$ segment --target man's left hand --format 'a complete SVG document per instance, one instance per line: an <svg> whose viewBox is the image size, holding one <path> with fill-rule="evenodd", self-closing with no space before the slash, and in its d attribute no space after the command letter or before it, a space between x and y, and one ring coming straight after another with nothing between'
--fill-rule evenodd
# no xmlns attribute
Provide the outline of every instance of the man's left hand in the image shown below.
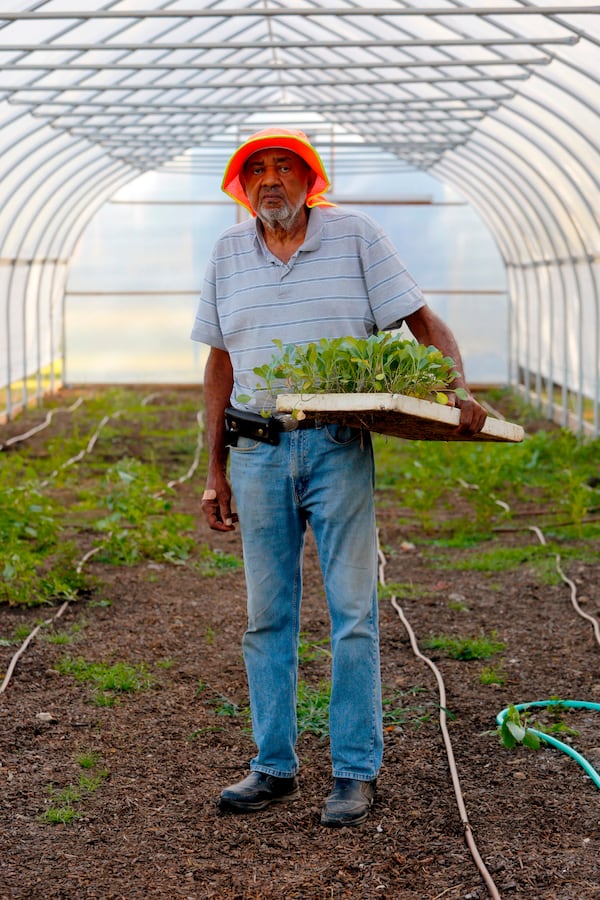
<svg viewBox="0 0 600 900"><path fill-rule="evenodd" d="M462 399L455 395L454 398L454 404L460 411L460 423L458 427L459 432L465 434L475 434L481 431L485 423L488 414L485 409L470 393L466 399Z"/></svg>

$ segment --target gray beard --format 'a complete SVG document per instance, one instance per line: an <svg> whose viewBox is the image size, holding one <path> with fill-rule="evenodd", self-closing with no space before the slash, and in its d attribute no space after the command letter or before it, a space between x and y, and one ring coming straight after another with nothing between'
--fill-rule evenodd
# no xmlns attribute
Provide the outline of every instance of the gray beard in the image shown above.
<svg viewBox="0 0 600 900"><path fill-rule="evenodd" d="M269 209L259 208L258 214L262 222L268 227L282 229L286 231L290 229L295 223L301 210L302 210L305 204L305 198L302 198L293 208L286 203L286 205L275 209Z"/></svg>

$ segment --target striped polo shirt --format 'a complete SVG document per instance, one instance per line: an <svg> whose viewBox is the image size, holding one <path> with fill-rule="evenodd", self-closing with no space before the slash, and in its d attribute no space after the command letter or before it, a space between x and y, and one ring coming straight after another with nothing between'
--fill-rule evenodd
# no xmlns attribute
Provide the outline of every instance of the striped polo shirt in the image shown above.
<svg viewBox="0 0 600 900"><path fill-rule="evenodd" d="M239 408L274 409L274 398L260 384L254 368L270 362L278 350L273 343L276 338L286 344L307 344L321 339L351 336L364 339L376 332L399 327L403 319L423 306L425 302L420 289L399 257L396 249L381 227L362 212L336 207L314 207L310 212L305 241L286 264L274 256L265 245L259 220L248 220L227 229L216 242L208 265L191 336L193 340L228 351L235 375L231 403ZM237 395L250 395L250 403L236 400Z"/></svg>

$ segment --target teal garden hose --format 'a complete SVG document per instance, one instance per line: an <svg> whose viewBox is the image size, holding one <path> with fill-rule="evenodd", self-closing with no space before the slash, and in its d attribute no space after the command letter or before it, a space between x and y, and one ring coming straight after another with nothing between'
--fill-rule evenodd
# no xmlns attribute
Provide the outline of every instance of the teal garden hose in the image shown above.
<svg viewBox="0 0 600 900"><path fill-rule="evenodd" d="M568 745L545 733L529 727L526 730L533 733L542 741L562 751L575 760L592 780L597 788L600 788L600 775L588 761L580 754ZM528 709L532 707L547 707L556 706L600 711L600 703L575 700L546 700L517 704L513 706L519 711ZM496 715L496 723L501 727L509 710L509 706Z"/></svg>

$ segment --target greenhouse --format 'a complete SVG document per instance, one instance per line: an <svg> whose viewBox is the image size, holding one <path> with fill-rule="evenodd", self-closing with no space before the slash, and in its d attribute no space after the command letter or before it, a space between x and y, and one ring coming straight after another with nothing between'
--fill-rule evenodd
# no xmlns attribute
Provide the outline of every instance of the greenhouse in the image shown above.
<svg viewBox="0 0 600 900"><path fill-rule="evenodd" d="M0 861L0 900L575 900L599 900L600 680L600 4L581 0L0 0L0 812L6 824Z"/></svg>
<svg viewBox="0 0 600 900"><path fill-rule="evenodd" d="M170 201L217 207L220 177L227 159L242 138L268 124L291 124L308 132L330 170L336 202L360 203L398 217L416 206L466 206L484 233L501 274L492 286L446 280L437 286L462 318L475 316L478 335L491 334L504 360L499 371L475 373L475 381L506 381L558 423L581 433L599 434L600 350L598 144L599 9L591 3L514 0L439 0L390 0L380 3L327 0L256 2L157 0L6 2L0 20L1 188L1 253L0 410L6 418L70 379L70 356L78 341L65 340L70 321L69 280L76 251L96 217L135 183L137 203L143 204L149 174L168 179ZM180 239L195 243L205 224L181 211ZM186 292L189 304L201 285L192 275L183 288L165 281L154 296ZM87 281L83 290L100 308L110 292ZM475 267L476 244L461 248L465 270ZM128 295L153 293L131 274ZM439 196L419 187L425 174L444 190ZM130 233L144 225L133 215ZM190 256L181 265L199 268ZM188 340L186 319L180 337Z"/></svg>

